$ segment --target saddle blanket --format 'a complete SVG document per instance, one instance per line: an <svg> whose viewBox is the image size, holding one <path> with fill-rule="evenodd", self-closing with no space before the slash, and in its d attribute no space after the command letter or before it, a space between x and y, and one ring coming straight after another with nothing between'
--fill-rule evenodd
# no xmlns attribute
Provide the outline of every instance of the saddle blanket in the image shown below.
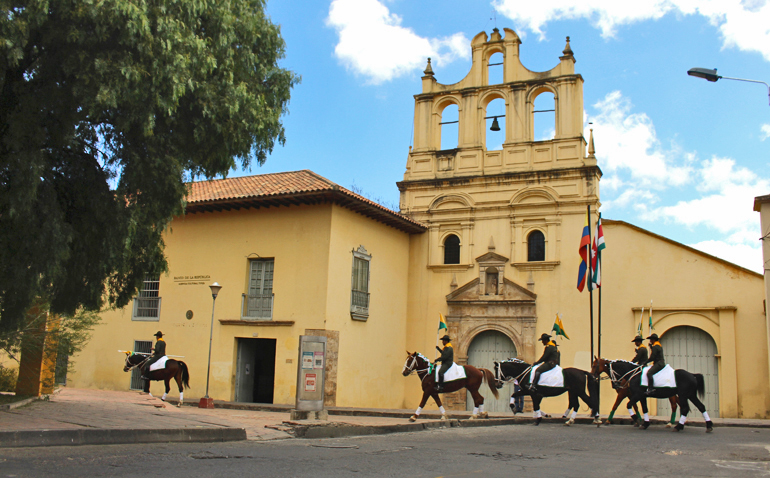
<svg viewBox="0 0 770 478"><path fill-rule="evenodd" d="M665 367L654 375L654 387L675 388L676 385L674 369L668 363ZM648 366L643 368L641 376L641 386L648 386L647 372L651 366Z"/></svg>
<svg viewBox="0 0 770 478"><path fill-rule="evenodd" d="M557 366L541 375L539 380L537 386L556 387L564 387L564 379L561 366ZM543 364L538 364L533 366L530 375L530 383L533 383L535 371Z"/></svg>
<svg viewBox="0 0 770 478"><path fill-rule="evenodd" d="M164 369L168 358L167 356L162 356L158 361L151 365L149 370L151 371L155 371L160 369Z"/></svg>
<svg viewBox="0 0 770 478"><path fill-rule="evenodd" d="M455 363L447 370L444 375L444 383L462 379L466 378L466 375L464 367L460 366ZM438 384L438 374L440 367L436 366L435 369L435 380Z"/></svg>

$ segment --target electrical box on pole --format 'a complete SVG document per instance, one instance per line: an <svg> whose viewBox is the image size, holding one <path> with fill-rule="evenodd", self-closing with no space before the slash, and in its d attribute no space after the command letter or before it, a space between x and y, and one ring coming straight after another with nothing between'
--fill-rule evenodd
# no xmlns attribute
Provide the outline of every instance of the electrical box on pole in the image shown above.
<svg viewBox="0 0 770 478"><path fill-rule="evenodd" d="M291 419L309 419L326 420L328 416L324 406L324 394L327 338L320 336L304 336L300 336L297 373L297 383L295 409L291 411Z"/></svg>

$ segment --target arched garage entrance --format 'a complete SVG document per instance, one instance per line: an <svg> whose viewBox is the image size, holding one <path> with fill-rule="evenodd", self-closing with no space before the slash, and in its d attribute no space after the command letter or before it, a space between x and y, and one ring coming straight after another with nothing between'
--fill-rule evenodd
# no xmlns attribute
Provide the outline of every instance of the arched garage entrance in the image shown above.
<svg viewBox="0 0 770 478"><path fill-rule="evenodd" d="M717 355L717 346L709 334L698 328L687 326L678 326L667 331L661 338L661 344L664 350L666 362L675 369L684 369L692 373L703 373L705 382L705 394L702 400L711 417L719 417L719 388ZM670 416L671 410L669 402L665 400L658 400L658 415L665 416ZM693 407L687 418L702 417L701 413Z"/></svg>
<svg viewBox="0 0 770 478"><path fill-rule="evenodd" d="M468 364L478 368L485 368L494 372L494 361L500 361L517 356L515 345L506 335L500 332L491 330L482 332L475 336L468 349ZM499 390L500 398L496 400L487 385L482 385L480 392L485 401L485 412L510 412L509 404L510 396L513 392L513 384L507 384ZM472 410L474 405L471 395L467 392L467 410Z"/></svg>

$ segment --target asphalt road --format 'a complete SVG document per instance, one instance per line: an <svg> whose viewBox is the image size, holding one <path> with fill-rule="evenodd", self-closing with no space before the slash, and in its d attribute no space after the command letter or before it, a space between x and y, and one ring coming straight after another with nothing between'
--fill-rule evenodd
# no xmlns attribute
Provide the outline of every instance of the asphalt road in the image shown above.
<svg viewBox="0 0 770 478"><path fill-rule="evenodd" d="M718 428L708 435L702 427L689 427L679 434L657 425L643 432L630 426L607 426L599 428L587 425L565 426L553 424L470 428L453 428L387 435L330 439L295 439L265 442L256 441L208 444L120 445L0 449L0 477L137 477L160 476L165 478L226 477L495 477L527 476L532 477L680 477L770 476L770 429Z"/></svg>

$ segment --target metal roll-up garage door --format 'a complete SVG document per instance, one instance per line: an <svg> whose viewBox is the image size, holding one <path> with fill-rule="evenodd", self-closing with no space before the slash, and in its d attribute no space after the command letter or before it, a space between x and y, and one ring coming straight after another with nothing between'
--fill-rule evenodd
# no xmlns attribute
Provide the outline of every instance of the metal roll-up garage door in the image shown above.
<svg viewBox="0 0 770 478"><path fill-rule="evenodd" d="M679 326L669 330L661 338L661 344L664 350L664 355L667 363L675 369L684 369L692 373L700 373L704 375L705 389L705 397L700 397L711 417L719 417L719 388L717 355L717 346L709 334L698 328L686 326ZM668 417L672 413L668 400L658 400L658 415ZM692 411L688 414L688 418L702 417L702 414L690 403Z"/></svg>
<svg viewBox="0 0 770 478"><path fill-rule="evenodd" d="M494 362L516 357L516 349L512 341L505 334L495 331L484 331L477 335L472 341L468 351L468 364L478 368L486 368L494 373ZM507 384L499 390L500 398L496 400L486 383L482 385L479 391L484 398L485 412L510 412L509 403L513 388L513 384ZM467 410L473 410L474 404L471 394L467 392Z"/></svg>

